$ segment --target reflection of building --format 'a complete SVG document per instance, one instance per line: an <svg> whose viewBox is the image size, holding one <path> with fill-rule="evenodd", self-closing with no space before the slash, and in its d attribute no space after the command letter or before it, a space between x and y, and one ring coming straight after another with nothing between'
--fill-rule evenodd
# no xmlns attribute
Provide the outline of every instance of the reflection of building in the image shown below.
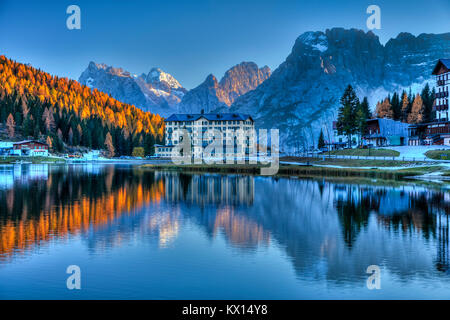
<svg viewBox="0 0 450 320"><path fill-rule="evenodd" d="M37 181L42 180L46 181L48 178L49 168L48 164L35 164L33 165L22 165L0 166L0 189L9 189L13 187L15 183L21 183L25 185L30 183L33 181Z"/></svg>
<svg viewBox="0 0 450 320"><path fill-rule="evenodd" d="M0 154L1 156L10 155L12 153L13 149L13 142L0 141Z"/></svg>
<svg viewBox="0 0 450 320"><path fill-rule="evenodd" d="M254 198L254 177L250 176L216 175L199 175L179 174L164 172L157 175L163 175L166 189L166 199L170 201L176 201L183 200L201 205L204 204L216 204L223 205L227 204L244 205L252 205Z"/></svg>
<svg viewBox="0 0 450 320"><path fill-rule="evenodd" d="M215 142L220 144L222 148L217 147L214 151L213 156L235 155L240 156L249 155L253 153L254 135L254 121L250 115L237 113L207 114L173 114L165 120L165 146L156 145L156 155L163 157L171 157L174 147L181 144L185 138L190 140L192 155L197 158L202 157L203 149L207 146L212 144L215 139L221 139Z"/></svg>

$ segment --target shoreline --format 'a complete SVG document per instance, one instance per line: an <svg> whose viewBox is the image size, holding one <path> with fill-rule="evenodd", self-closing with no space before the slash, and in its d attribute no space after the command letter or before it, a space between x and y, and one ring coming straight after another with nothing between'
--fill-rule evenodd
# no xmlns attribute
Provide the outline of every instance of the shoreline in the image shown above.
<svg viewBox="0 0 450 320"><path fill-rule="evenodd" d="M449 172L445 172L444 167L438 165L430 166L406 167L400 167L393 169L387 168L347 167L322 166L315 164L310 164L288 163L284 162L280 164L278 172L274 176L285 176L337 178L361 178L378 179L398 181L425 180L437 180L441 176L437 173L443 173L442 180L447 180ZM182 165L167 164L146 164L141 166L142 169L194 173L249 174L263 176L260 172L263 165L253 164L230 164L210 165L204 164Z"/></svg>

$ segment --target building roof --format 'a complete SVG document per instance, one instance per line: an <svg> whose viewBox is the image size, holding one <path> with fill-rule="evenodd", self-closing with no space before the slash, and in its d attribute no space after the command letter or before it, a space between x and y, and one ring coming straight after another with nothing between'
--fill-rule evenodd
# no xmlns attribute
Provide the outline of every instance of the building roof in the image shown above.
<svg viewBox="0 0 450 320"><path fill-rule="evenodd" d="M24 144L32 142L35 143L47 146L49 145L46 143L41 142L36 140L22 140L24 141L15 142L12 144L17 145Z"/></svg>
<svg viewBox="0 0 450 320"><path fill-rule="evenodd" d="M437 75L442 66L446 68L448 70L450 70L450 59L439 59L436 65L433 70L432 75Z"/></svg>
<svg viewBox="0 0 450 320"><path fill-rule="evenodd" d="M248 119L253 120L251 116L247 114L235 113L216 113L212 114L173 114L164 121L195 121L203 117L204 118L210 121L216 120L221 121L228 121L233 120L244 121Z"/></svg>

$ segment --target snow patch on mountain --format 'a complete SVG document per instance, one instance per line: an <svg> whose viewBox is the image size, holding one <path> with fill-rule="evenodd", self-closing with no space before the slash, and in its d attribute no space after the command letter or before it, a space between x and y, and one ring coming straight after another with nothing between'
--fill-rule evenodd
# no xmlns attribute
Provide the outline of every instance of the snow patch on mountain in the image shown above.
<svg viewBox="0 0 450 320"><path fill-rule="evenodd" d="M152 68L149 73L138 76L120 68L111 67L105 64L99 64L94 62L90 62L87 69L81 75L79 79L80 83L107 93L116 99L126 103L132 104L141 109L162 115L167 116L174 112L187 90L183 88L179 82L171 75L163 71L159 68Z"/></svg>

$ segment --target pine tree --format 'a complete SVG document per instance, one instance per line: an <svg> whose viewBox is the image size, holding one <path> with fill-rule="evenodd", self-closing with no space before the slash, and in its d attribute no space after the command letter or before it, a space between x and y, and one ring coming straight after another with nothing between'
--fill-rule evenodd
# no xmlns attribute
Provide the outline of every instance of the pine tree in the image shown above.
<svg viewBox="0 0 450 320"><path fill-rule="evenodd" d="M107 148L109 157L113 157L115 153L114 145L113 144L112 137L109 131L106 136L106 138L104 144L106 147Z"/></svg>
<svg viewBox="0 0 450 320"><path fill-rule="evenodd" d="M74 140L74 136L72 128L69 129L68 137L68 141L69 145L73 145Z"/></svg>
<svg viewBox="0 0 450 320"><path fill-rule="evenodd" d="M393 111L393 119L396 120L400 120L401 118L401 104L399 96L396 91L395 93L394 91L393 97L392 95L391 103Z"/></svg>
<svg viewBox="0 0 450 320"><path fill-rule="evenodd" d="M32 115L27 115L23 122L22 128L24 136L28 137L29 136L33 136L34 132L34 128L33 117Z"/></svg>
<svg viewBox="0 0 450 320"><path fill-rule="evenodd" d="M369 107L368 98L366 97L364 97L362 103L361 101L360 107L363 112L366 119L367 119L371 118L370 105Z"/></svg>
<svg viewBox="0 0 450 320"><path fill-rule="evenodd" d="M368 119L365 112L364 107L361 103L356 111L355 120L356 130L358 134L359 138L359 143L361 143L362 139L362 137L365 133L367 126L367 119Z"/></svg>
<svg viewBox="0 0 450 320"><path fill-rule="evenodd" d="M421 93L421 97L424 105L424 120L422 121L426 122L431 121L433 118L433 104L434 98L428 83L427 82Z"/></svg>
<svg viewBox="0 0 450 320"><path fill-rule="evenodd" d="M15 134L15 121L12 115L13 114L9 114L6 125L7 129L8 137L10 138L14 138Z"/></svg>
<svg viewBox="0 0 450 320"><path fill-rule="evenodd" d="M324 134L322 129L321 129L318 141L318 148L319 150L324 148L325 146Z"/></svg>
<svg viewBox="0 0 450 320"><path fill-rule="evenodd" d="M356 132L355 121L355 117L356 109L359 104L359 101L354 90L349 84L340 100L341 105L338 112L337 127L339 134L345 134L350 148L351 146L351 135Z"/></svg>

